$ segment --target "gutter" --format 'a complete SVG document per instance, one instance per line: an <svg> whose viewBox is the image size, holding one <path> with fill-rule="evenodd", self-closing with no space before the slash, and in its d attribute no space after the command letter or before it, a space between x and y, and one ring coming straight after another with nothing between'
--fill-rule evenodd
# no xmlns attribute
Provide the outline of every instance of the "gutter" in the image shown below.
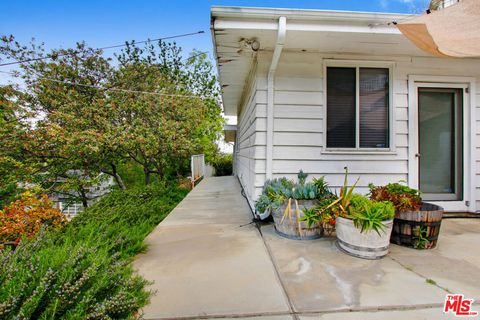
<svg viewBox="0 0 480 320"><path fill-rule="evenodd" d="M405 20L413 18L416 14L393 13L371 12L351 11L329 10L307 9L268 8L252 7L224 6L211 6L211 16L225 18L248 19L274 20L285 17L296 22L303 21L316 22L323 21L336 21L344 23L347 21L354 23L386 23L394 21Z"/></svg>
<svg viewBox="0 0 480 320"><path fill-rule="evenodd" d="M217 51L217 46L215 34L215 21L216 17L214 16L212 11L210 18L210 29L212 42L213 50L213 58L215 62L216 70L216 74L218 79L218 83L221 84L222 82L220 70L220 66L218 61L219 59ZM224 101L223 92L221 92L220 96L222 103L222 110L225 114L225 109L224 105L225 105Z"/></svg>
<svg viewBox="0 0 480 320"><path fill-rule="evenodd" d="M278 29L277 38L267 79L267 129L266 152L266 180L272 179L273 151L274 118L274 94L275 76L280 56L284 46L286 35L286 16L281 16L278 20Z"/></svg>

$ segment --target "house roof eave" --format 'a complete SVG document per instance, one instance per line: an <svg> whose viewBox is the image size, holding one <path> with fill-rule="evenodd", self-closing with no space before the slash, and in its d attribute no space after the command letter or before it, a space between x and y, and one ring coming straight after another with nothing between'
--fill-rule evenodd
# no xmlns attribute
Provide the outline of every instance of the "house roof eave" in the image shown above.
<svg viewBox="0 0 480 320"><path fill-rule="evenodd" d="M374 12L365 12L349 11L327 10L303 9L269 8L246 7L224 6L211 6L211 17L216 18L248 19L267 20L275 20L284 15L288 20L303 21L320 21L360 23L365 22L370 23L391 22L409 19L417 15L415 14L386 13Z"/></svg>

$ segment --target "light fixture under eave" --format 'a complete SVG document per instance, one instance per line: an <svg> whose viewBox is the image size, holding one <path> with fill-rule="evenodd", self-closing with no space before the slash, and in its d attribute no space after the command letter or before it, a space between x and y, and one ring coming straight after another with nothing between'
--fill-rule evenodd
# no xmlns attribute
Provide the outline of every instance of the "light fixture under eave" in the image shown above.
<svg viewBox="0 0 480 320"><path fill-rule="evenodd" d="M253 40L250 44L252 50L254 51L258 51L260 48L260 42L256 40Z"/></svg>
<svg viewBox="0 0 480 320"><path fill-rule="evenodd" d="M249 38L251 39L244 38L240 38L239 41L239 50L241 50L244 48L248 48L253 49L251 50L255 52L258 51L260 48L260 42L255 38Z"/></svg>

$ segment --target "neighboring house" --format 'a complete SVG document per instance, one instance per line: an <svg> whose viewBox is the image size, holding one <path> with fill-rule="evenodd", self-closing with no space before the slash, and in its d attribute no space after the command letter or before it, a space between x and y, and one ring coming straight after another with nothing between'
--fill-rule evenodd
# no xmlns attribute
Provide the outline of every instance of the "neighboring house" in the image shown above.
<svg viewBox="0 0 480 320"><path fill-rule="evenodd" d="M367 193L369 182L379 185L404 180L412 187L421 189L425 200L437 203L449 211L480 211L480 94L480 59L435 58L418 49L393 24L408 19L413 15L356 12L230 7L213 7L211 11L211 26L226 115L237 116L237 129L229 128L227 137L235 140L234 155L235 170L252 208L267 179L282 177L294 178L301 168L312 177L324 175L332 187L342 186L345 166L350 170L349 184L360 176L358 192Z"/></svg>
<svg viewBox="0 0 480 320"><path fill-rule="evenodd" d="M72 201L72 197L64 194L54 193L49 195L53 202L55 207L59 209L63 213L69 217L73 217L84 210L84 208L81 202ZM99 183L88 188L87 197L92 200L89 200L87 205L91 205L103 196L111 191L112 187L115 185L114 179L110 176L106 175L102 173L100 176ZM58 178L57 183L61 183L64 181ZM72 190L72 196L74 193Z"/></svg>

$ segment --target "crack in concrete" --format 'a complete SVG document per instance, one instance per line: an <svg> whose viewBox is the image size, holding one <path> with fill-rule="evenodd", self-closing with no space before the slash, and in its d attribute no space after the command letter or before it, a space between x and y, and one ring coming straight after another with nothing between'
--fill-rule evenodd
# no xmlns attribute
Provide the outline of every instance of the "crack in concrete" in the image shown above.
<svg viewBox="0 0 480 320"><path fill-rule="evenodd" d="M452 293L448 288L441 286L436 282L432 283L427 282L428 280L432 280L431 279L426 277L422 274L414 270L413 267L405 265L398 260L389 255L388 254L388 258L390 258L390 259L398 264L406 270L411 272L422 278L426 281L426 285L427 284L438 287L440 289L441 289L447 293Z"/></svg>
<svg viewBox="0 0 480 320"><path fill-rule="evenodd" d="M259 223L256 223L256 226L263 243L268 255L271 262L274 268L275 273L277 280L278 280L281 287L284 295L287 301L288 306L289 310L289 315L292 315L293 320L299 320L298 316L296 316L294 306L288 293L286 289L286 286L283 281L280 275L279 270L271 252L271 249L267 243L265 239L261 230L261 227Z"/></svg>
<svg viewBox="0 0 480 320"><path fill-rule="evenodd" d="M390 306L368 307L346 308L331 310L323 310L303 312L271 312L255 313L233 314L202 315L196 316L190 316L170 318L148 318L148 320L168 320L173 319L184 320L207 319L245 318L253 318L269 316L290 316L297 318L300 316L317 316L329 314L359 312L375 312L396 311L425 310L437 308L443 308L444 304L442 303L437 303L433 304L409 305L394 305ZM480 305L480 301L472 304L476 306Z"/></svg>

